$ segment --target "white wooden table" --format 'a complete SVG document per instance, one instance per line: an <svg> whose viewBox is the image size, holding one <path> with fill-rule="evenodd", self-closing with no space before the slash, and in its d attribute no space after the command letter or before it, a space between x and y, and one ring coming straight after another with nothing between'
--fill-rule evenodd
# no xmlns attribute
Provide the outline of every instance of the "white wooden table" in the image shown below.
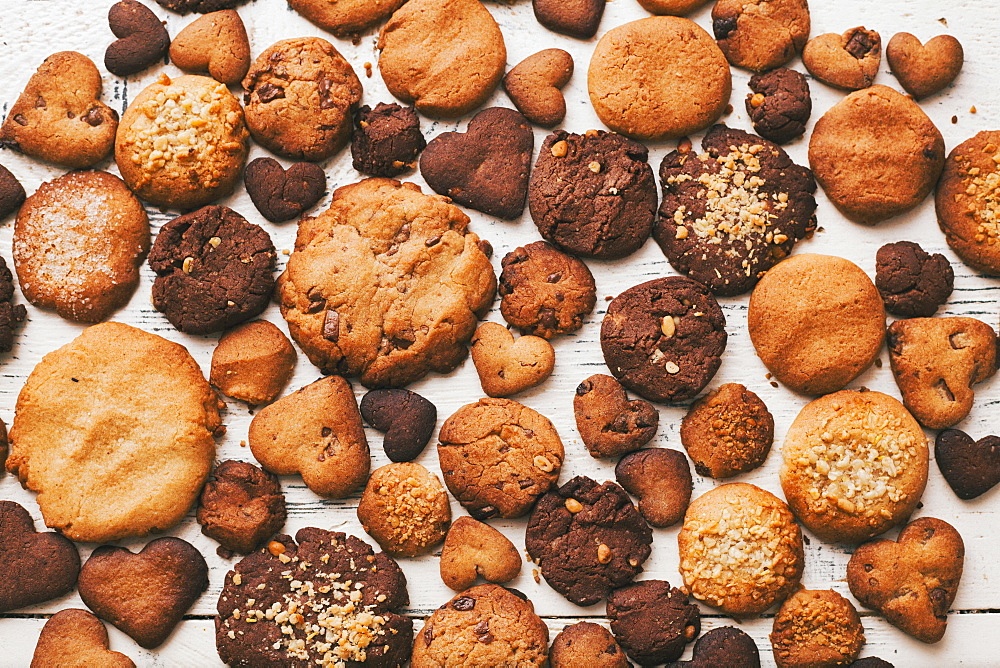
<svg viewBox="0 0 1000 668"><path fill-rule="evenodd" d="M1000 665L1000 532L1000 492L995 490L970 503L957 500L933 463L919 516L931 515L952 523L963 535L967 551L964 575L944 639L931 647L912 639L867 610L862 612L868 642L862 656L879 655L899 667ZM948 150L980 130L1000 126L996 71L1000 58L1000 6L982 2L945 3L928 0L814 2L812 9L813 35L844 30L862 24L881 33L884 45L895 32L908 30L924 40L941 33L955 34L966 48L966 66L954 86L921 104L943 133ZM112 0L0 0L0 109L4 116L37 66L52 52L76 49L94 60L104 72L104 100L120 111L161 70L178 75L172 64L120 81L103 70L103 52L113 39L105 17ZM642 281L674 272L651 240L638 253L620 262L589 262L598 282L598 307L578 334L553 341L558 358L553 376L541 386L515 398L549 416L564 440L568 457L560 480L582 473L600 480L614 479L613 464L589 458L576 430L572 410L573 388L589 374L606 371L599 345L599 328L609 298ZM795 250L846 256L873 275L875 251L884 243L907 238L948 256L956 270L956 291L940 315L971 315L998 327L1000 283L969 270L947 247L938 229L930 198L913 212L871 229L848 222L819 192L819 232ZM109 625L112 648L127 654L141 666L217 666L212 617L225 573L234 564L216 556L216 543L202 535L192 513L172 532L199 547L211 566L210 586L169 640L154 652L141 649L132 640ZM763 468L737 478L780 494L778 452L784 433L807 399L769 382L745 331L748 296L721 300L728 321L729 345L713 387L725 382L741 382L760 395L776 418L776 445ZM595 41L581 41L548 32L536 23L528 0L487 3L506 36L509 67L542 48L560 47L573 53L577 71L566 91L569 111L563 128L577 132L600 126L586 94L586 71ZM287 8L283 0L255 0L239 9L249 31L254 56L279 39L305 35L321 35L334 42L361 76L367 105L391 100L374 66L373 78L364 77L364 63L377 63L374 32L355 44L327 36ZM20 331L14 351L0 359L0 416L10 425L18 390L40 357L75 337L83 328L28 305L29 321ZM366 538L355 515L358 498L326 502L309 491L296 476L282 479L288 502L287 534L307 525L345 531ZM49 615L68 607L84 607L75 592L54 602L0 616L0 667L28 665L41 627ZM141 285L131 302L114 317L184 344L207 372L217 337L192 337L177 332L149 305L153 273L144 266ZM433 375L411 387L437 404L440 423L460 406L483 396L470 360L447 377ZM603 604L579 609L534 578L530 562L512 585L528 594L553 634L578 617L603 617ZM400 560L409 582L410 614L418 620L453 596L438 576L438 556ZM808 538L804 584L811 588L832 588L849 597L844 571L852 549ZM527 213L518 222L501 222L469 210L473 230L493 243L495 270L506 253L539 237ZM978 386L974 412L959 426L977 438L1000 430L1000 379ZM252 415L246 406L231 400L224 420L229 432L218 442L218 458L253 459L243 442ZM676 528L654 531L654 548L642 578L663 578L678 585ZM241 187L224 203L268 229L278 250L291 250L296 223L270 224L258 214ZM14 172L29 193L62 171L2 150L0 161ZM660 430L651 445L681 449L678 427L685 407L661 407ZM647 15L634 0L610 0L599 32ZM723 119L734 127L752 130L743 107L749 73L734 69L733 112ZM899 396L884 353L881 362L852 384ZM43 527L35 499L9 474L0 478L0 498L21 502ZM347 150L324 164L331 188L358 180ZM768 639L771 615L737 624L755 638L765 664L773 666ZM812 80L813 123L843 94ZM320 373L301 355L289 392L316 379ZM171 37L194 18L168 13L150 0L146 3L166 21ZM492 522L522 548L526 520ZM375 467L387 463L377 431L367 430ZM464 129L465 124L422 121L428 139L444 130ZM0 251L10 264L12 222L0 226ZM703 630L735 622L704 607ZM786 148L796 162L806 164L807 141L799 140ZM433 441L418 461L432 470L439 470ZM673 144L650 145L653 170ZM884 62L876 82L900 88ZM150 209L154 231L174 215ZM695 477L696 496L719 484L713 480ZM711 32L710 5L692 17ZM263 316L285 329L277 308L273 304ZM490 103L513 106L501 91ZM133 540L122 543L136 550L147 541ZM98 166L117 172L111 159ZM503 322L496 307L488 319ZM536 129L536 149L546 134ZM94 546L81 545L84 560ZM330 194L314 210L325 210ZM463 514L460 506L453 502L453 515ZM250 158L266 154L255 146ZM416 173L406 177L424 185Z"/></svg>

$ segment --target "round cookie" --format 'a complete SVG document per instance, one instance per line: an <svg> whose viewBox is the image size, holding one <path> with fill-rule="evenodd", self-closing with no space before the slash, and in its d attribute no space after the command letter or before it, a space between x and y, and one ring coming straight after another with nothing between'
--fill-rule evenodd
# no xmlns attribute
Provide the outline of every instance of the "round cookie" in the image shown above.
<svg viewBox="0 0 1000 668"><path fill-rule="evenodd" d="M580 666L588 666L592 668L631 668L631 665L612 634L602 626L592 622L582 621L565 627L555 638L550 649L550 664L552 668L576 668Z"/></svg>
<svg viewBox="0 0 1000 668"><path fill-rule="evenodd" d="M355 125L351 148L354 169L362 173L374 176L394 177L416 168L418 155L426 146L426 140L421 132L419 118L414 107L403 107L395 103L390 104L380 103L373 109L367 105L360 107L355 116Z"/></svg>
<svg viewBox="0 0 1000 668"><path fill-rule="evenodd" d="M381 51L378 65L386 86L393 95L431 118L457 118L484 104L502 79L506 64L506 48L500 28L488 10L477 0L410 0L396 11L380 32L376 48Z"/></svg>
<svg viewBox="0 0 1000 668"><path fill-rule="evenodd" d="M786 259L768 272L758 284L751 295L748 312L748 331L758 356L777 379L794 391L810 395L821 395L841 389L865 371L874 361L881 349L886 329L883 301L871 280L858 266L843 258L813 254L799 254Z"/></svg>
<svg viewBox="0 0 1000 668"><path fill-rule="evenodd" d="M238 213L226 207L212 205L176 218L162 226L149 254L149 266L156 273L152 293L153 305L180 331L193 334L207 333L226 329L260 314L268 305L273 289L276 252L268 234L263 228L247 221Z"/></svg>
<svg viewBox="0 0 1000 668"><path fill-rule="evenodd" d="M678 536L680 570L689 593L704 603L735 617L754 616L760 614L798 588L804 564L802 534L787 505L768 491L747 483L730 483L714 488L691 503Z"/></svg>
<svg viewBox="0 0 1000 668"><path fill-rule="evenodd" d="M348 38L363 32L387 18L407 1L405 0L325 0L290 0L289 6L315 25L341 38Z"/></svg>
<svg viewBox="0 0 1000 668"><path fill-rule="evenodd" d="M774 418L761 399L741 384L727 383L692 404L680 427L681 440L698 473L716 479L723 479L753 470L763 464L771 448L774 432Z"/></svg>
<svg viewBox="0 0 1000 668"><path fill-rule="evenodd" d="M815 181L808 169L794 164L784 150L768 140L717 124L704 136L701 152L675 150L664 157L660 170L663 197L653 235L673 267L721 296L734 296L750 290L763 274L791 252L796 243L813 232L816 226Z"/></svg>
<svg viewBox="0 0 1000 668"><path fill-rule="evenodd" d="M721 626L708 631L698 639L694 646L692 660L669 664L668 668L710 668L714 667L739 668L760 668L761 664L758 650L752 637L734 626Z"/></svg>
<svg viewBox="0 0 1000 668"><path fill-rule="evenodd" d="M169 529L182 519L198 495L208 475L215 456L214 432L219 428L218 399L185 347L122 323L105 323L87 328L76 339L44 357L34 369L18 395L7 467L29 489L35 492L45 523L77 542L105 542Z"/></svg>
<svg viewBox="0 0 1000 668"><path fill-rule="evenodd" d="M845 390L816 399L804 407L788 430L782 449L781 484L791 510L802 524L825 542L858 543L878 535L906 520L916 508L926 484L928 472L928 442L919 424L898 400L879 392Z"/></svg>
<svg viewBox="0 0 1000 668"><path fill-rule="evenodd" d="M13 247L14 266L23 295L37 307L55 310L60 316L73 321L92 323L103 321L129 301L139 282L139 268L150 246L150 230L147 215L141 204L118 177L100 171L70 172L42 185L21 207L14 226Z"/></svg>
<svg viewBox="0 0 1000 668"><path fill-rule="evenodd" d="M248 149L243 109L225 85L205 76L185 75L172 80L162 73L159 79L139 93L126 110L116 136L115 159L124 181L137 196L153 205L181 209L193 209L230 194L239 180Z"/></svg>
<svg viewBox="0 0 1000 668"><path fill-rule="evenodd" d="M433 668L458 665L540 667L547 665L548 643L548 630L545 624L534 612L533 604L523 594L492 584L484 584L467 590L457 595L433 613L415 638L411 663L412 668Z"/></svg>
<svg viewBox="0 0 1000 668"><path fill-rule="evenodd" d="M610 303L601 327L601 345L605 360L612 374L626 387L649 400L664 403L687 401L697 395L713 377L720 366L727 339L725 316L716 300L705 286L687 278L672 276L652 280L625 290Z"/></svg>
<svg viewBox="0 0 1000 668"><path fill-rule="evenodd" d="M563 445L553 425L546 417L515 401L507 399L482 399L476 403L463 406L445 421L439 432L438 456L445 483L456 498L475 518L483 520L495 517L510 518L520 517L528 512L538 497L546 493L556 483L564 457Z"/></svg>
<svg viewBox="0 0 1000 668"><path fill-rule="evenodd" d="M817 180L833 204L849 219L864 224L875 224L916 207L932 190L944 165L944 142L940 131L914 101L890 88L879 84L850 94L830 109L816 124L809 142L809 163Z"/></svg>
<svg viewBox="0 0 1000 668"><path fill-rule="evenodd" d="M700 613L697 605L689 603L687 594L663 580L646 580L617 589L610 594L607 601L607 613L613 633L630 658L644 666L668 663L680 658L687 644L695 639L700 632Z"/></svg>
<svg viewBox="0 0 1000 668"><path fill-rule="evenodd" d="M688 135L708 127L722 115L729 101L732 85L729 67L723 54L707 32L688 19L664 16L644 18L615 28L605 34L596 47L589 67L588 84L590 99L599 118L610 128L634 139L656 141Z"/></svg>
<svg viewBox="0 0 1000 668"><path fill-rule="evenodd" d="M712 10L713 30L719 46L731 65L758 72L762 72L784 65L803 49L808 38L811 25L807 0L718 0Z"/></svg>
<svg viewBox="0 0 1000 668"><path fill-rule="evenodd" d="M376 540L385 552L395 557L413 557L425 554L444 541L452 518L447 493L437 477L420 464L407 462L389 464L373 471L357 508L357 515L365 531Z"/></svg>
<svg viewBox="0 0 1000 668"><path fill-rule="evenodd" d="M362 86L352 67L330 42L316 37L302 37L279 41L262 52L254 62L243 81L246 124L255 141L267 149L283 157L295 160L323 161L347 145L351 134L353 109L361 99Z"/></svg>
<svg viewBox="0 0 1000 668"><path fill-rule="evenodd" d="M217 604L216 643L221 660L231 666L301 666L326 664L396 666L405 664L413 641L412 620L397 613L409 602L405 576L396 562L384 553L375 553L370 546L353 536L311 527L298 530L295 543L290 536L279 536L264 549L247 556L228 572ZM294 578L282 574L294 571Z"/></svg>
<svg viewBox="0 0 1000 668"><path fill-rule="evenodd" d="M786 68L778 68L767 72L753 75L748 83L752 93L748 94L745 103L746 111L752 122L754 130L763 137L778 144L785 144L803 135L806 124L811 114L812 106L808 81L802 73Z"/></svg>
<svg viewBox="0 0 1000 668"><path fill-rule="evenodd" d="M906 317L931 317L950 298L954 285L954 272L948 259L942 254L929 255L915 242L900 241L883 245L876 253L876 273L875 284L884 301L887 312Z"/></svg>
<svg viewBox="0 0 1000 668"><path fill-rule="evenodd" d="M702 6L706 4L708 0L638 0L639 4L645 9L650 12L657 15L683 16L691 13Z"/></svg>
<svg viewBox="0 0 1000 668"><path fill-rule="evenodd" d="M786 600L775 617L770 638L774 659L779 668L811 668L815 666L843 666L851 664L857 657L865 643L864 629L860 617L851 602L833 590L811 590L801 589Z"/></svg>

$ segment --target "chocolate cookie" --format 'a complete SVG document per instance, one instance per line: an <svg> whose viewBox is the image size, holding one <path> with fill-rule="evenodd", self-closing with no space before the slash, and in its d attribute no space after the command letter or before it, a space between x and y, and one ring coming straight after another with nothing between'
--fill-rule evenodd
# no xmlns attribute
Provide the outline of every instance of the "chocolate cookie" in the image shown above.
<svg viewBox="0 0 1000 668"><path fill-rule="evenodd" d="M12 349L14 342L14 328L26 319L27 313L24 304L13 304L14 291L13 276L4 259L0 256L0 352L7 352Z"/></svg>
<svg viewBox="0 0 1000 668"><path fill-rule="evenodd" d="M809 170L794 164L784 150L773 143L742 131L716 125L703 137L703 153L676 150L665 156L660 168L663 196L654 235L674 269L704 284L716 294L730 296L741 294L751 289L762 275L790 253L796 242L812 233L816 226L815 182Z"/></svg>
<svg viewBox="0 0 1000 668"><path fill-rule="evenodd" d="M258 211L271 222L283 222L297 217L318 202L326 190L326 174L320 166L307 162L295 163L286 170L278 161L268 157L261 157L250 162L244 171L244 182L247 192Z"/></svg>
<svg viewBox="0 0 1000 668"><path fill-rule="evenodd" d="M614 133L592 130L583 135L573 134L560 130L548 136L543 144L530 181L528 199L530 213L542 236L557 247L574 255L603 259L616 259L629 255L641 247L652 229L657 200L654 177L648 162L648 150L642 145Z"/></svg>
<svg viewBox="0 0 1000 668"><path fill-rule="evenodd" d="M657 665L676 660L682 655L686 644L694 640L700 632L700 614L697 606L689 603L687 595L664 580L647 580L616 589L607 598L607 614L615 637L630 658L642 665Z"/></svg>
<svg viewBox="0 0 1000 668"><path fill-rule="evenodd" d="M712 9L713 29L720 48L732 65L758 72L769 70L785 64L804 48L810 31L810 16L806 0L718 0Z"/></svg>
<svg viewBox="0 0 1000 668"><path fill-rule="evenodd" d="M573 402L577 428L591 456L601 458L620 456L637 449L651 440L656 432L659 420L659 414L656 408L641 399L629 400L624 388L615 378L602 374L596 374L589 377L576 388Z"/></svg>
<svg viewBox="0 0 1000 668"><path fill-rule="evenodd" d="M157 3L170 10L183 15L193 12L202 13L208 13L228 9L232 9L246 2L248 0L156 0Z"/></svg>
<svg viewBox="0 0 1000 668"><path fill-rule="evenodd" d="M214 479L209 480L201 494L197 517L203 533L219 542L223 548L243 554L248 554L258 547L263 541L276 533L284 526L287 515L284 496L277 476L264 471L250 463L228 460L219 464L213 472Z"/></svg>
<svg viewBox="0 0 1000 668"><path fill-rule="evenodd" d="M578 476L541 498L530 516L526 534L526 547L531 558L539 564L542 575L550 586L576 605L585 606L598 602L615 588L629 584L642 570L642 565L651 552L652 532L623 489L613 482L598 483L590 478Z"/></svg>
<svg viewBox="0 0 1000 668"><path fill-rule="evenodd" d="M850 90L858 90L871 86L878 73L881 60L881 38L877 32L860 27L855 27L840 35L833 33L824 34L811 39L806 45L802 53L803 64L816 79L835 87Z"/></svg>
<svg viewBox="0 0 1000 668"><path fill-rule="evenodd" d="M358 35L387 18L401 6L406 0L336 0L332 2L328 0L290 0L289 6L315 25L341 38L346 38Z"/></svg>
<svg viewBox="0 0 1000 668"><path fill-rule="evenodd" d="M0 612L6 612L52 600L71 592L76 585L80 569L80 556L74 543L57 532L35 532L33 519L26 509L12 501L0 500Z"/></svg>
<svg viewBox="0 0 1000 668"><path fill-rule="evenodd" d="M720 366L727 339L725 316L716 300L704 285L683 277L663 277L632 287L618 295L608 307L601 329L601 345L605 360L611 372L624 386L651 401L666 403L687 401L697 395L713 377Z"/></svg>
<svg viewBox="0 0 1000 668"><path fill-rule="evenodd" d="M105 67L114 75L124 77L141 72L166 57L170 44L170 38L163 22L147 7L136 0L122 0L112 5L108 14L110 29L118 39L107 48L104 59Z"/></svg>
<svg viewBox="0 0 1000 668"><path fill-rule="evenodd" d="M900 241L883 245L876 254L876 271L875 284L882 297L888 312L905 317L930 317L949 299L954 285L954 272L948 259L940 254L929 255L915 242Z"/></svg>
<svg viewBox="0 0 1000 668"><path fill-rule="evenodd" d="M691 13L702 6L707 4L707 0L638 0L640 5L645 9L653 14L660 15L683 16Z"/></svg>
<svg viewBox="0 0 1000 668"><path fill-rule="evenodd" d="M690 469L687 459L681 451L665 448L649 448L628 454L619 461L615 469L616 480L629 492L640 499L638 509L650 525L659 528L672 526L682 519L689 504L693 487Z"/></svg>
<svg viewBox="0 0 1000 668"><path fill-rule="evenodd" d="M354 168L362 173L382 177L395 177L414 168L417 162L417 157L426 146L426 140L421 132L419 118L414 107L404 107L397 104L380 103L373 109L367 105L360 108L355 115L355 125L351 148Z"/></svg>
<svg viewBox="0 0 1000 668"><path fill-rule="evenodd" d="M16 212L24 201L26 196L24 188L14 175L4 166L0 164L0 220Z"/></svg>
<svg viewBox="0 0 1000 668"><path fill-rule="evenodd" d="M606 6L605 0L532 0L532 5L535 16L539 23L550 30L559 33L582 39L588 39L595 36Z"/></svg>
<svg viewBox="0 0 1000 668"><path fill-rule="evenodd" d="M762 400L741 384L727 383L695 402L683 420L680 429L682 443L699 474L717 479L723 479L753 470L763 464L771 448L774 434L774 422L773 417Z"/></svg>
<svg viewBox="0 0 1000 668"><path fill-rule="evenodd" d="M394 560L383 553L376 553L357 537L310 527L298 530L295 543L290 536L279 536L264 549L245 557L227 575L218 603L216 626L216 644L222 661L232 666L271 665L305 666L323 663L391 667L406 664L413 640L412 621L396 612L409 602L404 574ZM282 575L294 570L294 578Z"/></svg>
<svg viewBox="0 0 1000 668"><path fill-rule="evenodd" d="M669 663L667 668L741 668L761 668L759 652L753 639L746 633L734 627L726 626L712 629L700 637L694 645L692 660Z"/></svg>
<svg viewBox="0 0 1000 668"><path fill-rule="evenodd" d="M437 419L437 410L433 403L420 395L405 389L383 389L370 391L365 394L360 403L360 411L365 421L378 430L384 432L383 447L388 458L394 462L406 462L416 459L427 444L435 428Z"/></svg>
<svg viewBox="0 0 1000 668"><path fill-rule="evenodd" d="M935 443L935 460L945 480L960 499L971 500L987 492L1000 482L1000 436L990 435L981 438L977 441L964 432L956 429L947 429L938 433Z"/></svg>
<svg viewBox="0 0 1000 668"><path fill-rule="evenodd" d="M611 633L601 625L592 622L582 621L565 627L554 639L550 652L550 663L553 668L577 668L581 666L588 666L592 668L631 668L631 664Z"/></svg>
<svg viewBox="0 0 1000 668"><path fill-rule="evenodd" d="M451 521L451 513L447 493L437 477L420 464L410 462L389 464L373 471L357 508L357 516L364 530L375 539L386 553L394 557L414 557L429 553L444 540Z"/></svg>
<svg viewBox="0 0 1000 668"><path fill-rule="evenodd" d="M755 131L765 138L778 144L785 144L801 136L805 130L805 125L811 115L812 105L807 78L799 72L786 68L778 68L764 73L756 74L750 79L749 86L752 91L747 97L745 105Z"/></svg>
<svg viewBox="0 0 1000 668"><path fill-rule="evenodd" d="M778 668L807 668L815 666L842 666L854 662L865 643L864 629L857 611L851 602L833 590L811 590L801 589L786 600L774 619L770 638L774 658Z"/></svg>

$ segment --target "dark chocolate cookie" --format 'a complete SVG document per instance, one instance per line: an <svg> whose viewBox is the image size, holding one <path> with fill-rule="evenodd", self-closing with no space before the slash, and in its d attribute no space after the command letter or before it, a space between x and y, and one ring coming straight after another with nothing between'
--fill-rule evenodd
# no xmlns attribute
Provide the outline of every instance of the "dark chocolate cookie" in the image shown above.
<svg viewBox="0 0 1000 668"><path fill-rule="evenodd" d="M412 621L395 612L409 602L404 574L394 560L383 553L375 554L371 547L354 536L309 527L298 530L295 543L290 536L280 535L265 548L244 558L227 574L218 605L215 640L221 660L232 666L280 665L301 668L327 662L390 668L407 663L413 642ZM281 574L294 573L292 578Z"/></svg>
<svg viewBox="0 0 1000 668"><path fill-rule="evenodd" d="M866 657L857 660L850 664L850 668L894 668L894 664L893 664L878 657Z"/></svg>
<svg viewBox="0 0 1000 668"><path fill-rule="evenodd" d="M725 316L715 298L704 285L687 278L672 276L652 280L628 289L611 302L602 324L601 345L605 360L612 374L626 387L649 400L663 403L687 401L697 395L718 371L727 340Z"/></svg>
<svg viewBox="0 0 1000 668"><path fill-rule="evenodd" d="M24 201L27 196L23 187L14 175L4 166L0 164L0 220L16 212Z"/></svg>
<svg viewBox="0 0 1000 668"><path fill-rule="evenodd" d="M550 30L559 33L582 39L589 39L595 35L604 12L607 0L533 0L533 8L535 16L539 23Z"/></svg>
<svg viewBox="0 0 1000 668"><path fill-rule="evenodd" d="M676 660L682 655L686 644L694 640L700 632L700 615L698 607L689 602L687 595L663 580L647 580L614 590L607 598L607 612L613 634L628 656L642 665L657 665Z"/></svg>
<svg viewBox="0 0 1000 668"><path fill-rule="evenodd" d="M278 161L268 157L260 157L249 163L244 171L244 181L245 187L255 207L270 222L283 222L299 216L306 210L318 202L326 190L326 175L322 168L314 163L306 162L295 163L285 170Z"/></svg>
<svg viewBox="0 0 1000 668"><path fill-rule="evenodd" d="M930 317L949 299L954 286L954 272L947 258L940 254L929 255L916 242L900 241L882 246L877 252L875 284L885 303L886 310L896 315L906 317Z"/></svg>
<svg viewBox="0 0 1000 668"><path fill-rule="evenodd" d="M417 458L426 446L436 426L437 410L433 403L416 393L405 389L378 389L367 392L360 402L360 411L365 421L380 431L384 432L383 449L390 460L394 462L409 462Z"/></svg>
<svg viewBox="0 0 1000 668"><path fill-rule="evenodd" d="M794 164L779 146L762 138L717 124L709 130L702 142L703 153L677 150L666 155L660 168L663 197L653 235L674 268L709 287L717 295L732 296L748 292L764 273L789 254L795 244L815 229L815 181L809 169Z"/></svg>
<svg viewBox="0 0 1000 668"><path fill-rule="evenodd" d="M642 571L642 565L651 552L652 532L623 489L615 483L609 481L602 484L583 476L577 476L553 492L549 492L540 499L531 514L526 532L526 547L531 558L539 564L542 575L550 586L576 605L585 606L598 602L613 589L628 584Z"/></svg>
<svg viewBox="0 0 1000 668"><path fill-rule="evenodd" d="M193 12L204 14L227 9L232 9L246 2L248 0L156 0L157 3L167 9L183 15Z"/></svg>
<svg viewBox="0 0 1000 668"><path fill-rule="evenodd" d="M114 35L119 38L108 47L105 53L105 67L113 74L120 77L125 77L139 72L164 59L168 52L170 44L170 38L163 22L146 6L136 0L121 0L110 7L108 18L110 27Z"/></svg>
<svg viewBox="0 0 1000 668"><path fill-rule="evenodd" d="M247 462L228 460L218 464L213 473L214 479L207 483L201 493L197 519L204 534L216 540L226 549L245 554L254 550L266 539L278 532L284 525L287 515L284 496L277 476Z"/></svg>
<svg viewBox="0 0 1000 668"><path fill-rule="evenodd" d="M579 256L606 259L622 258L638 250L648 237L654 221L657 198L654 176L648 162L648 151L645 146L615 133L592 130L583 135L573 134L560 130L545 138L530 181L528 199L530 213L543 238L565 251Z"/></svg>
<svg viewBox="0 0 1000 668"><path fill-rule="evenodd" d="M744 632L734 627L728 626L713 629L700 637L694 645L692 660L670 663L667 668L757 668L761 667L759 652L752 638Z"/></svg>
<svg viewBox="0 0 1000 668"><path fill-rule="evenodd" d="M13 276L4 259L0 256L0 352L6 352L12 349L14 341L14 326L25 320L27 314L25 306L20 304L13 304L14 287L13 282Z"/></svg>
<svg viewBox="0 0 1000 668"><path fill-rule="evenodd" d="M3 500L0 504L0 612L5 612L44 602L67 594L75 587L80 569L80 558L75 544L57 532L36 532L30 514L21 506L15 502Z"/></svg>
<svg viewBox="0 0 1000 668"><path fill-rule="evenodd" d="M266 308L274 285L275 249L266 231L229 208L212 205L176 218L162 227L149 254L149 265L157 275L152 290L153 305L179 330L191 334L201 334L225 329L256 316Z"/></svg>
<svg viewBox="0 0 1000 668"><path fill-rule="evenodd" d="M976 440L964 432L956 429L947 429L938 433L935 443L935 459L942 474L946 481L960 499L967 500L977 498L991 489L1000 482L1000 437L992 434Z"/></svg>
<svg viewBox="0 0 1000 668"><path fill-rule="evenodd" d="M812 106L808 83L805 75L785 67L752 76L748 85L753 92L746 97L746 109L756 132L765 138L779 144L785 144L801 136L805 130L805 125L811 114Z"/></svg>
<svg viewBox="0 0 1000 668"><path fill-rule="evenodd" d="M366 105L357 110L354 120L355 127L351 148L354 168L359 172L373 176L394 177L412 169L416 166L417 157L426 146L426 140L421 132L419 118L414 107L404 107L395 103L390 104L380 103L373 109Z"/></svg>

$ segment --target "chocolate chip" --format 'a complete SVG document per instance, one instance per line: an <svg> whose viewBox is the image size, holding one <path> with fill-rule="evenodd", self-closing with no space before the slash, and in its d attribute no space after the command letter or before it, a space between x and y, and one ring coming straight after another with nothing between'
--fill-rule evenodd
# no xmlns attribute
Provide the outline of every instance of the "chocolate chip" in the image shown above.
<svg viewBox="0 0 1000 668"><path fill-rule="evenodd" d="M277 99L281 99L285 97L285 90L271 83L266 83L257 89L258 99L263 103L268 103Z"/></svg>
<svg viewBox="0 0 1000 668"><path fill-rule="evenodd" d="M324 78L319 81L318 87L320 99L320 109L329 109L336 106L336 101L329 95L333 84L333 80L329 78Z"/></svg>
<svg viewBox="0 0 1000 668"><path fill-rule="evenodd" d="M328 310L325 315L322 332L323 339L333 342L337 342L339 339L340 316L335 310Z"/></svg>
<svg viewBox="0 0 1000 668"><path fill-rule="evenodd" d="M28 122L26 118L22 115L18 114L14 116L14 121L23 126L27 126Z"/></svg>
<svg viewBox="0 0 1000 668"><path fill-rule="evenodd" d="M713 22L713 30L717 40L726 39L737 27L737 17L728 17L717 19Z"/></svg>
<svg viewBox="0 0 1000 668"><path fill-rule="evenodd" d="M462 611L469 611L475 608L476 603L475 599L467 596L463 596L453 601L452 606L455 610Z"/></svg>
<svg viewBox="0 0 1000 668"><path fill-rule="evenodd" d="M867 32L863 31L857 31L850 39L844 49L857 59L861 59L870 52L873 46L873 42Z"/></svg>
<svg viewBox="0 0 1000 668"><path fill-rule="evenodd" d="M99 107L94 107L85 114L81 119L89 125L93 127L99 126L105 121Z"/></svg>
<svg viewBox="0 0 1000 668"><path fill-rule="evenodd" d="M489 630L488 620L483 620L474 627L474 633L479 641L485 644L490 644L494 639Z"/></svg>
<svg viewBox="0 0 1000 668"><path fill-rule="evenodd" d="M580 383L576 389L577 396L583 396L589 392L592 388L592 386L589 382L583 381L585 382Z"/></svg>
<svg viewBox="0 0 1000 668"><path fill-rule="evenodd" d="M430 238L425 241L425 247L431 247L438 244L442 238L440 236L436 236Z"/></svg>
<svg viewBox="0 0 1000 668"><path fill-rule="evenodd" d="M40 95L38 95L35 102L35 108L46 108L46 102L44 98Z"/></svg>

